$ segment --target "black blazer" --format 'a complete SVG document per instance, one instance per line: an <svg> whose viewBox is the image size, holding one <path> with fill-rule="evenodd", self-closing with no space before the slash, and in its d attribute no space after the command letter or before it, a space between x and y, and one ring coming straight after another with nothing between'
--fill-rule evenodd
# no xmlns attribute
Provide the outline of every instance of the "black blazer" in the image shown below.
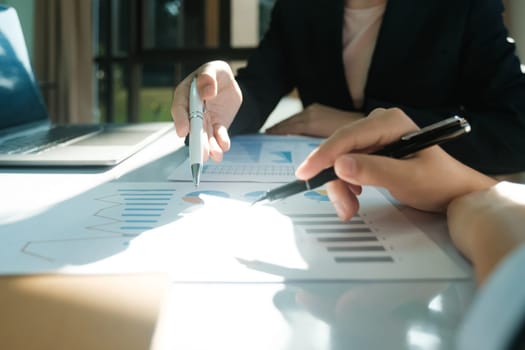
<svg viewBox="0 0 525 350"><path fill-rule="evenodd" d="M367 113L378 107L400 107L421 127L456 114L466 117L472 126L472 132L443 146L446 151L464 163L481 171L492 174L525 171L525 78L515 53L515 46L507 40L507 31L502 21L502 0L389 0L387 5L371 63L366 86L363 112ZM230 129L231 134L257 131L282 97L296 87L304 107L316 102L344 110L355 110L345 79L342 57L342 33L344 0L277 0L272 12L270 28L244 69L239 70L237 78L243 93L243 103Z"/></svg>

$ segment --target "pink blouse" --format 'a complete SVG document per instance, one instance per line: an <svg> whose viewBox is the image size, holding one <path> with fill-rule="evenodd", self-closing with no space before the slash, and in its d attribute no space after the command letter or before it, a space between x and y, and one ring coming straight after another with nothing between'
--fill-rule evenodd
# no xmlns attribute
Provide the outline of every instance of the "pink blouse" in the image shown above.
<svg viewBox="0 0 525 350"><path fill-rule="evenodd" d="M359 6L359 1L353 0L346 0L344 16L343 37L343 59L347 84L354 104L358 108L362 108L364 100L364 93L369 67L386 6L386 0L369 1L372 6Z"/></svg>

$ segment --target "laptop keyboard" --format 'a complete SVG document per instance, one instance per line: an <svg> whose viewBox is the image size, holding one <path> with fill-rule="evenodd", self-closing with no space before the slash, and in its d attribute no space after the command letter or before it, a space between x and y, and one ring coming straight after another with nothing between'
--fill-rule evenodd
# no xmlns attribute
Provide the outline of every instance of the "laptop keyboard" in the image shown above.
<svg viewBox="0 0 525 350"><path fill-rule="evenodd" d="M5 141L0 144L0 154L22 154L37 153L82 136L101 130L101 127L97 125L65 125L63 126L56 126L43 131L12 138Z"/></svg>

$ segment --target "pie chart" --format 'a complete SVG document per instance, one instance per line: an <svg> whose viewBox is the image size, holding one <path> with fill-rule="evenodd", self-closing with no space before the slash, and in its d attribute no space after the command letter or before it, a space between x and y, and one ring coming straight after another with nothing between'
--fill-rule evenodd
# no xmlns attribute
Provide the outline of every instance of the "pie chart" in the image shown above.
<svg viewBox="0 0 525 350"><path fill-rule="evenodd" d="M200 191L196 191L188 193L182 197L182 200L188 203L195 204L203 204L202 198L198 197L202 194L212 196L225 198L229 198L231 196L227 193L222 191L208 190L204 190Z"/></svg>
<svg viewBox="0 0 525 350"><path fill-rule="evenodd" d="M319 202L325 202L329 201L328 195L326 190L314 190L312 191L308 191L304 193L304 196L309 199L312 200Z"/></svg>

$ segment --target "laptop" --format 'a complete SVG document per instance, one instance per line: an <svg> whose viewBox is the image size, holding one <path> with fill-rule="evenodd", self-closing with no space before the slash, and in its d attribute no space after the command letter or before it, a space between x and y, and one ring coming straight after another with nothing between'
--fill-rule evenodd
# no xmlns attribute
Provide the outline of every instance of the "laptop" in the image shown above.
<svg viewBox="0 0 525 350"><path fill-rule="evenodd" d="M119 163L162 135L173 128L172 122L124 124L58 125L51 123L37 82L34 76L18 16L14 8L0 5L0 166L111 166Z"/></svg>

